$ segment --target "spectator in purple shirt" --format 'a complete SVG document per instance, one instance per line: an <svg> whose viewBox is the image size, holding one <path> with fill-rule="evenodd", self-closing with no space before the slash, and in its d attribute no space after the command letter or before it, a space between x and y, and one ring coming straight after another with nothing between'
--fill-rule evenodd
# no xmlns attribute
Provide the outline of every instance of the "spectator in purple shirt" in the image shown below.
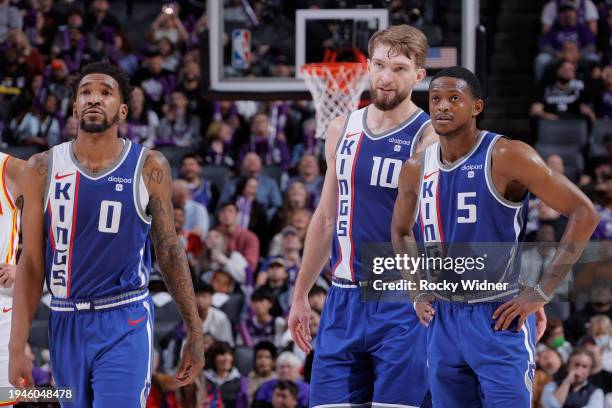
<svg viewBox="0 0 612 408"><path fill-rule="evenodd" d="M564 3L559 9L559 15L558 20L549 31L546 32L540 39L540 54L536 57L535 64L535 75L536 81L540 81L543 75L546 65L555 59L560 57L559 54L565 42L575 42L578 46L581 52L582 58L594 61L599 61L599 57L595 52L595 37L592 31L584 24L578 22L576 7L571 3Z"/></svg>
<svg viewBox="0 0 612 408"><path fill-rule="evenodd" d="M273 398L274 390L279 380L292 381L298 386L298 406L303 407L308 407L309 385L300 378L299 374L302 364L299 358L290 352L284 352L279 355L276 364L278 379L271 380L261 385L255 396L253 408L259 408L270 407Z"/></svg>
<svg viewBox="0 0 612 408"><path fill-rule="evenodd" d="M289 168L291 161L290 151L286 142L277 136L270 136L268 117L264 112L254 115L251 121L251 133L250 140L241 147L239 154L239 161L241 162L246 153L253 152L261 157L264 165L277 165L281 167L285 170Z"/></svg>

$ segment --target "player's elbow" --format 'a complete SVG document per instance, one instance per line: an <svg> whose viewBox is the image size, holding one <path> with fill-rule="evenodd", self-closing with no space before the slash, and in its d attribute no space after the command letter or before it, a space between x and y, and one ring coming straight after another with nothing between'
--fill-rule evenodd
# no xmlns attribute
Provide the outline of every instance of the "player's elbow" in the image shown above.
<svg viewBox="0 0 612 408"><path fill-rule="evenodd" d="M574 217L578 225L582 225L591 233L594 231L601 219L600 215L597 211L592 202L588 200L581 205L575 208Z"/></svg>

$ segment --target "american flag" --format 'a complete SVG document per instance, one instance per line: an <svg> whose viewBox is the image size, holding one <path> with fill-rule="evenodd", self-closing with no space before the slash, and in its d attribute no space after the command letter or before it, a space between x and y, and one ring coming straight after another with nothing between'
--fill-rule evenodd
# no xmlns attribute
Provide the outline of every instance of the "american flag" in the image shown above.
<svg viewBox="0 0 612 408"><path fill-rule="evenodd" d="M434 68L439 69L457 65L457 49L454 47L438 47L434 48L430 48L427 57L426 64L426 68Z"/></svg>

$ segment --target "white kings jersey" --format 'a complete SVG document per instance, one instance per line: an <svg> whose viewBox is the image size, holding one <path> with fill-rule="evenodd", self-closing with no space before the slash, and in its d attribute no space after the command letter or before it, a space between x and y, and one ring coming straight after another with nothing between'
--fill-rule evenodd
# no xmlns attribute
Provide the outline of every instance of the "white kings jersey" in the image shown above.
<svg viewBox="0 0 612 408"><path fill-rule="evenodd" d="M18 241L19 237L20 214L15 202L8 189L7 168L10 156L0 152L0 264L10 264L15 265L17 260ZM0 287L0 295L12 296L12 288L4 288Z"/></svg>

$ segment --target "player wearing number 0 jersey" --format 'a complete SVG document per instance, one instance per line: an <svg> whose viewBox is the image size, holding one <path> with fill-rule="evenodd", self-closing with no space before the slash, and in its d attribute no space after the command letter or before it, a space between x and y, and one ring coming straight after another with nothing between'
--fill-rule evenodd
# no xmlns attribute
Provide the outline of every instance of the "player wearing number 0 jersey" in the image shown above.
<svg viewBox="0 0 612 408"><path fill-rule="evenodd" d="M307 295L327 258L333 274L332 286L325 303L314 349L310 401L312 407L347 407L359 405L406 407L419 407L424 401L427 391L425 351L425 335L411 304L405 302L361 301L360 286L367 285L371 271L366 270L361 258L369 243L390 243L391 214L397 193L397 183L402 164L413 154L435 139L428 115L410 101L411 89L426 75L423 67L427 46L426 39L420 31L408 26L394 26L373 35L369 45L369 71L373 104L334 121L326 134L326 155L328 167L321 200L309 227L301 271L298 276L289 322L292 335L298 345L306 352L311 350L309 334L307 330L309 310Z"/></svg>
<svg viewBox="0 0 612 408"><path fill-rule="evenodd" d="M9 336L11 324L13 293L13 284L15 277L19 239L20 215L20 209L22 202L22 194L17 180L23 169L25 162L0 152L0 387L11 387L8 378L8 369L9 355L8 350ZM0 405L5 402L6 396L0 393Z"/></svg>
<svg viewBox="0 0 612 408"><path fill-rule="evenodd" d="M117 136L118 122L126 119L130 94L129 80L124 72L105 63L88 65L74 84L74 113L80 123L76 141L62 144L30 159L24 175L30 180L25 188L24 227L24 261L20 261L15 290L20 296L16 297L10 345L10 382L17 387L32 385L31 366L23 351L30 323L40 298L43 277L52 295L49 325L49 341L53 376L57 387L73 389L74 401L61 403L67 407L145 407L150 386L153 364L153 306L147 291L149 254L146 243L150 232L167 286L178 306L189 334L176 380L179 385L189 382L203 365L201 329L185 254L175 233L172 217L170 169L163 156Z"/></svg>
<svg viewBox="0 0 612 408"><path fill-rule="evenodd" d="M431 80L429 91L429 105L433 125L441 140L405 163L400 176L398 196L393 215L392 233L394 247L401 255L413 253L414 241L430 244L444 243L445 257L456 248L453 243L498 243L494 259L486 260L484 269L488 274L505 272L504 281L510 285L494 293L479 291L456 291L449 294L422 290L414 294L415 307L420 320L427 328L427 357L433 406L443 408L467 407L530 408L535 366L536 314L539 333L543 333L545 323L542 308L555 288L579 256L596 225L598 216L588 198L562 175L553 173L532 148L520 142L510 141L494 133L476 129L476 118L484 106L479 81L469 70L459 67L444 69ZM561 242L574 245L559 248L539 284L534 289L518 285L517 252L523 234L527 207L527 197L530 191L558 211L567 215L569 221ZM439 280L453 280L461 273L454 271L442 271ZM464 281L472 279L465 270Z"/></svg>

